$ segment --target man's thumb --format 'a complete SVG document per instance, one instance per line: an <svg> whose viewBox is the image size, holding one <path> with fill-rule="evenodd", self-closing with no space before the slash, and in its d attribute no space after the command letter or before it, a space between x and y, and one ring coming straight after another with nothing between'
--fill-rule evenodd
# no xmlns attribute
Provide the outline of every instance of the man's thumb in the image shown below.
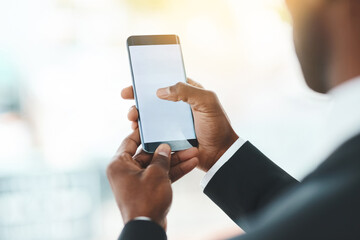
<svg viewBox="0 0 360 240"><path fill-rule="evenodd" d="M171 150L170 146L166 144L161 144L156 150L153 156L153 157L152 161L149 166L154 165L161 168L167 172L168 172L170 168L170 164Z"/></svg>

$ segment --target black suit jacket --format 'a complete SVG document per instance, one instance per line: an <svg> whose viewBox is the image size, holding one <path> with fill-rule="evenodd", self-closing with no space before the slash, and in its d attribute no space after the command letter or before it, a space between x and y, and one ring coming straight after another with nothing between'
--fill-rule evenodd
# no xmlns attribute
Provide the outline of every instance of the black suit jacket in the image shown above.
<svg viewBox="0 0 360 240"><path fill-rule="evenodd" d="M360 240L360 135L357 135L339 148L320 166L300 183L293 178L271 161L250 143L246 142L233 156L228 162L223 165L209 182L204 191L219 207L247 233L234 239L241 240ZM147 221L131 221L125 226L119 239L153 239L159 240L166 239L166 235L163 229L155 223Z"/></svg>

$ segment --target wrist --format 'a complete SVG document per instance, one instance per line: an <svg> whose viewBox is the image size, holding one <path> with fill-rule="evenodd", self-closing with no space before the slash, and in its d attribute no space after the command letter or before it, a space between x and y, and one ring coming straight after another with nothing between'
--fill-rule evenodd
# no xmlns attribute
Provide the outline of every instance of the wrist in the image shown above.
<svg viewBox="0 0 360 240"><path fill-rule="evenodd" d="M207 167L206 172L210 170L211 168L224 154L239 138L239 137L232 129L231 133L227 139L219 150L215 156L214 161Z"/></svg>

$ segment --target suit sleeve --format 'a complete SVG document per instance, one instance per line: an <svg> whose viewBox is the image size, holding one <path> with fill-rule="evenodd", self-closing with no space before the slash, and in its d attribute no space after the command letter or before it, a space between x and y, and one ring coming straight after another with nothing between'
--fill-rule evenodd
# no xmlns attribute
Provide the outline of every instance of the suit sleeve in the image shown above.
<svg viewBox="0 0 360 240"><path fill-rule="evenodd" d="M118 240L151 240L166 240L167 238L166 234L163 228L156 223L151 221L141 220L134 220L129 222L124 226L124 227L120 236Z"/></svg>
<svg viewBox="0 0 360 240"><path fill-rule="evenodd" d="M289 190L255 216L252 219L254 227L244 235L233 239L234 240L317 240L321 239L332 240L344 239L351 240L360 239L360 190L360 179L359 175L360 165L357 157L357 163L344 168L346 159L341 159L341 164L330 170L324 168L313 173L309 176L300 184Z"/></svg>
<svg viewBox="0 0 360 240"><path fill-rule="evenodd" d="M250 230L253 226L249 220L249 216L253 215L273 200L281 193L291 186L298 184L297 181L269 159L249 142L246 142L216 173L205 188L204 193L214 202L237 224L246 231Z"/></svg>

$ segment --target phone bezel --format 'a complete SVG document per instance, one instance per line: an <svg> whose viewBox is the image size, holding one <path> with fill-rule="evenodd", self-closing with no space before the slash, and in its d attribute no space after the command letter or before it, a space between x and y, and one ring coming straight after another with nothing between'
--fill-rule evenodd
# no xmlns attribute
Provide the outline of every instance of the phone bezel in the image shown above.
<svg viewBox="0 0 360 240"><path fill-rule="evenodd" d="M179 37L176 35L138 35L136 36L130 36L127 40L127 47L130 66L132 78L133 87L135 103L138 110L140 112L139 106L137 98L135 82L133 70L132 66L130 50L129 46L150 45L158 45L179 44L180 48L183 66L184 71L185 75L185 82L186 80L186 75ZM155 142L145 143L143 136L140 115L139 116L138 122L141 140L142 146L145 152L154 153L158 146L164 143L169 144L173 152L184 150L189 148L198 146L198 142L196 138L194 119L192 111L190 106L191 113L194 131L195 139L187 139L185 140L173 141Z"/></svg>

